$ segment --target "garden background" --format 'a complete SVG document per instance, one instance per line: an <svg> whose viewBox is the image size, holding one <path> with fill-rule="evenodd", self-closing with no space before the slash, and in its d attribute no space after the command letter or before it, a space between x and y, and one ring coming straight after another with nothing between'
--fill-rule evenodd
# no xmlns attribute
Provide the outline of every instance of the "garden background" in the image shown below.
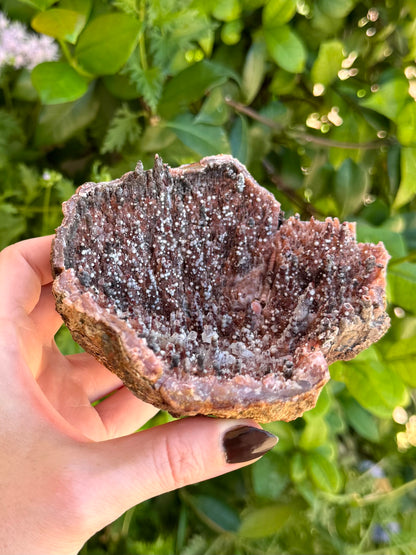
<svg viewBox="0 0 416 555"><path fill-rule="evenodd" d="M61 220L61 205L83 181L107 181L133 169L138 159L151 168L156 151L171 167L221 152L234 154L260 182L275 194L287 215L299 213L302 218L334 216L356 221L360 241L384 241L389 252L388 297L392 328L381 341L350 362L331 366L332 379L323 391L316 408L291 424L278 422L265 426L280 437L279 445L250 468L150 500L134 508L89 541L82 554L234 555L239 554L416 554L416 417L414 389L416 384L416 0L84 0L2 0L0 16L0 247L24 238L51 233ZM78 349L64 328L56 338L66 353ZM151 424L164 423L170 418L162 412Z"/></svg>

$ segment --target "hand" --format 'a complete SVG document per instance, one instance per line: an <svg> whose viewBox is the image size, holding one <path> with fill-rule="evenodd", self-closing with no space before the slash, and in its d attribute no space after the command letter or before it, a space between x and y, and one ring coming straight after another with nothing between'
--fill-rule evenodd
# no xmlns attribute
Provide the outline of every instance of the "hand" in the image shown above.
<svg viewBox="0 0 416 555"><path fill-rule="evenodd" d="M0 440L0 552L9 554L59 554L76 553L89 537L137 503L171 490L234 470L254 460L273 447L277 439L250 421L221 420L201 417L187 418L137 433L133 433L157 412L155 408L139 400L123 386L119 379L86 353L63 356L56 347L54 337L62 322L54 307L49 259L51 247L51 236L23 241L0 252L0 409L1 417ZM113 393L96 406L91 403Z"/></svg>

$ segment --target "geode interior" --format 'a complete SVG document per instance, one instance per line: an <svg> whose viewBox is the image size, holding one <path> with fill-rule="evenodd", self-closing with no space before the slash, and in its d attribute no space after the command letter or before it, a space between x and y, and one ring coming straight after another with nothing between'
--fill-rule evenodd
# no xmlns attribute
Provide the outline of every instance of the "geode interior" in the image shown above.
<svg viewBox="0 0 416 555"><path fill-rule="evenodd" d="M302 221L295 217L285 218L273 195L258 185L242 164L229 156L216 156L170 170L157 156L153 170L144 171L142 166L111 183L85 183L64 206L64 221L57 231L52 256L57 307L78 342L120 377L139 397L177 415L206 414L229 417L253 417L261 421L294 419L315 404L320 389L329 378L327 364L340 359L348 360L385 334L390 322L385 310L385 273L388 255L382 244L357 244L354 225L333 219Z"/></svg>

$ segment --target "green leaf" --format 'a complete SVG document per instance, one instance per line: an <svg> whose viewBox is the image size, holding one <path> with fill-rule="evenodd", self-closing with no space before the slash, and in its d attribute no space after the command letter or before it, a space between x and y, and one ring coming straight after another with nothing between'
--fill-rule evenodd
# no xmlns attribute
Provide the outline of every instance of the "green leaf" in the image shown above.
<svg viewBox="0 0 416 555"><path fill-rule="evenodd" d="M397 137L400 143L405 146L416 146L416 103L413 99L412 101L404 106L403 110L398 114L397 121Z"/></svg>
<svg viewBox="0 0 416 555"><path fill-rule="evenodd" d="M17 208L11 204L7 203L2 203L0 206L0 250L12 243L21 238L21 236L26 229L26 219L19 213Z"/></svg>
<svg viewBox="0 0 416 555"><path fill-rule="evenodd" d="M100 150L102 154L109 152L122 152L126 145L137 142L141 134L142 129L138 121L140 113L131 111L126 103L117 109L111 121L108 129L104 138L102 146Z"/></svg>
<svg viewBox="0 0 416 555"><path fill-rule="evenodd" d="M293 456L290 461L290 474L292 481L296 484L300 483L305 480L307 476L306 459L305 454L300 452L295 452Z"/></svg>
<svg viewBox="0 0 416 555"><path fill-rule="evenodd" d="M128 100L135 99L139 96L135 85L131 83L128 77L119 73L119 74L104 76L102 80L105 86L110 93L117 98L124 100Z"/></svg>
<svg viewBox="0 0 416 555"><path fill-rule="evenodd" d="M271 500L277 500L289 482L287 463L282 457L275 457L270 454L256 462L256 464L252 466L252 477L254 492L259 496Z"/></svg>
<svg viewBox="0 0 416 555"><path fill-rule="evenodd" d="M197 124L191 114L184 114L165 124L165 125L174 131L180 140L187 146L203 157L220 153L230 153L230 147L224 130L220 127L203 124Z"/></svg>
<svg viewBox="0 0 416 555"><path fill-rule="evenodd" d="M406 387L401 379L387 365L377 361L368 361L365 363L350 362L344 376L344 380L352 396L366 409L380 418L391 418L392 411L396 406L406 404L408 399Z"/></svg>
<svg viewBox="0 0 416 555"><path fill-rule="evenodd" d="M361 223L359 223L357 227L357 239L359 242L378 243L379 241L383 242L387 250L392 257L393 258L399 258L407 256L407 250L404 239L402 234L383 227L375 227Z"/></svg>
<svg viewBox="0 0 416 555"><path fill-rule="evenodd" d="M318 452L312 452L307 455L307 467L310 477L316 486L323 491L335 493L340 490L342 483L341 476L337 464Z"/></svg>
<svg viewBox="0 0 416 555"><path fill-rule="evenodd" d="M227 22L232 21L239 17L241 12L241 8L239 0L216 0L214 4L214 8L212 14L218 20Z"/></svg>
<svg viewBox="0 0 416 555"><path fill-rule="evenodd" d="M87 126L96 116L98 109L98 102L93 93L93 89L91 87L88 92L75 102L67 103L56 105L44 106L40 113L39 119L35 135L35 144L38 146L48 146L63 143L73 135Z"/></svg>
<svg viewBox="0 0 416 555"><path fill-rule="evenodd" d="M58 0L20 0L22 3L27 4L40 10L45 10L50 6L56 2Z"/></svg>
<svg viewBox="0 0 416 555"><path fill-rule="evenodd" d="M31 77L33 85L37 91L43 104L58 104L72 101L77 99L84 95L88 88L88 80L79 74L70 66L65 62L45 62L38 65L32 70Z"/></svg>
<svg viewBox="0 0 416 555"><path fill-rule="evenodd" d="M162 92L163 83L164 77L161 71L158 67L154 67L143 69L141 66L139 58L134 55L130 58L122 72L122 73L127 75L136 88L136 95L141 96L154 113L155 111Z"/></svg>
<svg viewBox="0 0 416 555"><path fill-rule="evenodd" d="M262 85L266 69L266 45L262 40L258 40L253 43L248 51L245 61L242 77L241 89L244 100L246 104L250 104L254 99L258 93Z"/></svg>
<svg viewBox="0 0 416 555"><path fill-rule="evenodd" d="M416 181L415 177L416 173L416 147L402 147L401 152L400 164L401 170L401 178L397 194L393 204L393 208L397 209L403 206L412 200L416 194Z"/></svg>
<svg viewBox="0 0 416 555"><path fill-rule="evenodd" d="M225 102L222 87L216 87L210 92L201 109L195 119L195 123L203 123L213 125L224 125L228 120L230 112L230 107Z"/></svg>
<svg viewBox="0 0 416 555"><path fill-rule="evenodd" d="M378 90L371 92L369 97L362 100L361 104L363 107L371 109L379 113L396 122L399 115L408 101L408 87L409 85L407 79L400 77L395 77L379 86Z"/></svg>
<svg viewBox="0 0 416 555"><path fill-rule="evenodd" d="M248 126L247 119L242 116L238 116L235 121L232 127L230 134L230 142L231 152L234 157L244 164L247 164L249 159L249 147Z"/></svg>
<svg viewBox="0 0 416 555"><path fill-rule="evenodd" d="M224 530L228 532L236 532L240 526L240 520L238 514L226 503L214 497L206 495L198 495L190 497L190 502L196 511L204 516L204 520L208 518L212 522L221 530Z"/></svg>
<svg viewBox="0 0 416 555"><path fill-rule="evenodd" d="M42 33L61 40L65 40L73 44L75 44L79 35L83 28L86 22L86 16L73 10L54 8L43 12L39 12L32 20L31 25L37 32Z"/></svg>
<svg viewBox="0 0 416 555"><path fill-rule="evenodd" d="M296 12L296 0L270 0L265 6L262 13L262 18L264 27L270 27L274 28L278 26L282 25L288 22L292 19Z"/></svg>
<svg viewBox="0 0 416 555"><path fill-rule="evenodd" d="M412 336L404 339L396 340L394 344L391 346L385 354L385 358L394 370L402 379L406 383L413 388L416 387L416 368L415 364L416 356L416 337Z"/></svg>
<svg viewBox="0 0 416 555"><path fill-rule="evenodd" d="M275 504L252 510L245 515L242 521L238 534L243 537L252 539L266 537L279 531L285 524L288 519L292 514L293 508L291 505Z"/></svg>
<svg viewBox="0 0 416 555"><path fill-rule="evenodd" d="M348 158L343 163L337 172L335 178L335 188L334 195L338 205L342 218L353 213L361 207L370 185L369 177L365 169Z"/></svg>
<svg viewBox="0 0 416 555"><path fill-rule="evenodd" d="M394 304L416 314L416 264L408 262L401 262L403 263L391 265L387 274L388 290L388 298L392 304Z"/></svg>
<svg viewBox="0 0 416 555"><path fill-rule="evenodd" d="M317 57L311 69L311 77L314 84L321 84L327 87L337 76L344 58L343 49L343 45L339 40L332 40L321 43Z"/></svg>
<svg viewBox="0 0 416 555"><path fill-rule="evenodd" d="M84 29L77 43L75 50L75 57L78 64L91 74L100 75L109 75L117 73L127 61L134 49L139 38L141 27L141 23L134 18L124 13L110 13L97 16Z"/></svg>
<svg viewBox="0 0 416 555"><path fill-rule="evenodd" d="M296 33L287 25L278 27L265 29L265 38L267 47L270 55L275 62L282 68L291 73L298 73L303 71L306 61L306 52L303 43Z"/></svg>
<svg viewBox="0 0 416 555"><path fill-rule="evenodd" d="M380 432L378 426L377 420L370 412L366 410L353 398L349 398L343 402L348 422L355 431L362 437L373 442L378 442L380 439Z"/></svg>
<svg viewBox="0 0 416 555"><path fill-rule="evenodd" d="M181 111L184 111L188 105L200 99L207 92L213 88L226 82L229 75L224 67L215 63L204 60L190 66L174 77L166 84L159 105L159 112L162 117L169 118Z"/></svg>
<svg viewBox="0 0 416 555"><path fill-rule="evenodd" d="M324 14L332 18L342 18L349 14L352 10L357 0L318 0L317 4Z"/></svg>
<svg viewBox="0 0 416 555"><path fill-rule="evenodd" d="M299 440L299 447L306 451L310 451L320 446L326 442L328 435L328 427L325 421L322 417L315 417L308 420L302 433Z"/></svg>

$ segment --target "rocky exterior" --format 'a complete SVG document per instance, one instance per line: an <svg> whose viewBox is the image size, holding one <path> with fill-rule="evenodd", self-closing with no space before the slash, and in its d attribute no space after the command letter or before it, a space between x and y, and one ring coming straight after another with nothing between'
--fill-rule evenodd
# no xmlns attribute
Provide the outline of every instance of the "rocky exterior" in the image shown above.
<svg viewBox="0 0 416 555"><path fill-rule="evenodd" d="M250 417L259 421L292 420L314 406L320 391L329 378L328 365L337 360L348 360L380 338L390 326L385 309L385 275L388 255L383 245L356 243L354 224L331 219L304 222L295 217L285 218L274 196L255 182L244 166L230 156L205 157L201 162L170 169L157 156L153 170L144 171L142 165L111 183L85 183L63 207L64 219L56 234L52 254L56 306L76 341L117 375L140 398L177 416L201 414L238 418Z"/></svg>

